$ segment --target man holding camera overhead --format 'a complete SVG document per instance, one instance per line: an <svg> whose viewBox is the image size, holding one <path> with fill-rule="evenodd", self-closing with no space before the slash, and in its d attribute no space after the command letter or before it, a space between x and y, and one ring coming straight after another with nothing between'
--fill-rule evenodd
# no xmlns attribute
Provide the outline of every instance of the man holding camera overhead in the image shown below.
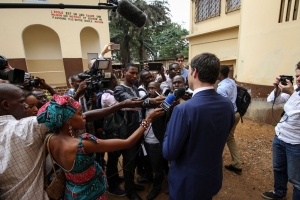
<svg viewBox="0 0 300 200"><path fill-rule="evenodd" d="M300 61L296 66L296 84L293 88L292 82L293 78L289 76L282 76L276 77L275 81L273 84L275 88L271 93L267 99L267 101L276 104L285 103L284 108L284 112L280 121L275 128L275 134L272 146L273 152L274 190L275 191L266 192L262 193L262 197L269 199L285 199L287 188L287 182L289 181L293 186L293 200L300 200L300 178L299 174L300 164L300 122L299 124L300 116L300 95L299 91L300 85Z"/></svg>

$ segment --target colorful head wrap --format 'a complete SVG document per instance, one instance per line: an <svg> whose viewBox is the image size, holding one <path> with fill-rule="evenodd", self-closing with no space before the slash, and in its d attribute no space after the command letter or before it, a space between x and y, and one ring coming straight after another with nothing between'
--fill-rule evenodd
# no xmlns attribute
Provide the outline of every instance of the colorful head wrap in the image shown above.
<svg viewBox="0 0 300 200"><path fill-rule="evenodd" d="M60 96L56 94L55 94L49 102L48 102L39 109L37 117L38 123L44 123L50 130L51 131L55 131L59 128L69 119L75 114L80 105L79 102L76 101L68 96Z"/></svg>

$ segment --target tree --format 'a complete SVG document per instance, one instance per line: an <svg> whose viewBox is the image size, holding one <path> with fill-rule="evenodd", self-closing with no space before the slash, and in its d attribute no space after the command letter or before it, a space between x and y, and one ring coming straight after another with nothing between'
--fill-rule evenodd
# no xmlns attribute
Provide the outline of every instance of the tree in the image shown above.
<svg viewBox="0 0 300 200"><path fill-rule="evenodd" d="M188 35L188 31L180 26L179 24L169 21L168 23L164 25L163 31L158 34L153 35L153 43L156 48L156 52L159 54L155 57L155 59L160 58L168 58L173 57L177 54L180 53L184 55L184 56L188 56L188 40L184 39L182 39L182 36Z"/></svg>
<svg viewBox="0 0 300 200"><path fill-rule="evenodd" d="M143 0L128 0L131 2L147 14L147 21L144 27L140 28L135 27L127 21L121 16L117 12L109 11L109 17L110 37L112 42L116 43L120 43L121 49L119 53L113 53L113 57L119 60L124 64L129 62L132 60L147 60L150 55L155 56L155 49L152 43L152 36L155 31L162 31L159 29L161 25L169 21L169 10L167 6L167 2L163 1L153 1L149 4Z"/></svg>

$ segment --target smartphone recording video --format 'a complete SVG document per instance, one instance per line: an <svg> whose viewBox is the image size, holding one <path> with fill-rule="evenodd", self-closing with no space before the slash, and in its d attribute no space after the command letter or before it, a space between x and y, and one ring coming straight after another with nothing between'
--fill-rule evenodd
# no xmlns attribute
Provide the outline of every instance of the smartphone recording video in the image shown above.
<svg viewBox="0 0 300 200"><path fill-rule="evenodd" d="M120 50L120 44L114 44L110 47L114 50Z"/></svg>
<svg viewBox="0 0 300 200"><path fill-rule="evenodd" d="M156 63L152 62L154 63L148 63L149 69L150 70L156 71L160 71L162 66L163 66L163 63Z"/></svg>

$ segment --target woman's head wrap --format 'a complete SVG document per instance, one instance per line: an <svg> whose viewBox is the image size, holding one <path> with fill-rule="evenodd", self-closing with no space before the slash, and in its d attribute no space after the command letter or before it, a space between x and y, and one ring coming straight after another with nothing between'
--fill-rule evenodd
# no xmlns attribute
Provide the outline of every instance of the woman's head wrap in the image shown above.
<svg viewBox="0 0 300 200"><path fill-rule="evenodd" d="M49 102L48 102L39 109L37 117L38 123L44 123L50 130L51 131L55 131L59 128L69 119L75 114L80 105L79 102L76 101L68 96L60 96L56 94L55 94Z"/></svg>

